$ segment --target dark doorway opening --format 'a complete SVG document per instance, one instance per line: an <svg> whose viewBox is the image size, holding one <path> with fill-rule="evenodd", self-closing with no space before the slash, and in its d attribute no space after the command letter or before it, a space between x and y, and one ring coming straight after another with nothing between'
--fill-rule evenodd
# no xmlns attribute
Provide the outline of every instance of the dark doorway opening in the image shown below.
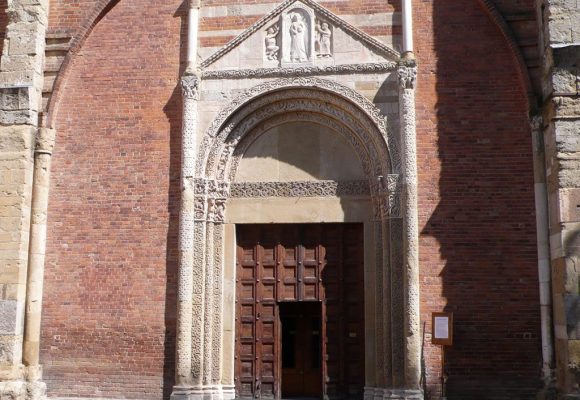
<svg viewBox="0 0 580 400"><path fill-rule="evenodd" d="M281 384L282 398L322 398L322 354L321 331L321 302L283 302L279 304L281 327L282 380Z"/></svg>

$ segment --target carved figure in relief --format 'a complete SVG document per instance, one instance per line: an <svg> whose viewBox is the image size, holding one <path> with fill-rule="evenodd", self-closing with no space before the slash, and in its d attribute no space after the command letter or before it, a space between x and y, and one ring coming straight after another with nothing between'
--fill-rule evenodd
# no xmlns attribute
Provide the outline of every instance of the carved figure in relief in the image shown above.
<svg viewBox="0 0 580 400"><path fill-rule="evenodd" d="M332 33L329 26L327 22L323 22L321 23L317 22L316 29L317 35L316 40L316 44L318 52L318 57L325 58L331 57L331 37Z"/></svg>
<svg viewBox="0 0 580 400"><path fill-rule="evenodd" d="M306 44L306 40L308 36L307 31L307 27L301 15L297 13L294 13L291 18L292 22L290 26L291 43L290 58L292 62L303 62L307 60Z"/></svg>
<svg viewBox="0 0 580 400"><path fill-rule="evenodd" d="M278 35L279 29L277 25L274 25L267 29L265 41L266 55L267 60L278 60L279 45L277 45L276 36Z"/></svg>

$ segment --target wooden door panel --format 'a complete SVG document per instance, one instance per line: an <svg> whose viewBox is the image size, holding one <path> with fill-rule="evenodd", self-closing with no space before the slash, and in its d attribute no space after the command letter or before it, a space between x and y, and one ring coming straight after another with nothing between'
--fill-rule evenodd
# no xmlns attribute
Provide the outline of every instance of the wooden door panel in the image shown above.
<svg viewBox="0 0 580 400"><path fill-rule="evenodd" d="M358 224L252 225L238 226L237 275L236 389L238 397L279 398L282 394L280 388L282 365L280 305L290 302L317 302L320 306L317 316L321 322L318 332L304 319L300 329L309 330L309 337L317 343L318 348L311 343L302 343L301 363L308 360L304 358L317 353L321 355L318 370L303 369L302 374L285 375L285 387L297 387L300 380L303 392L294 394L307 396L313 393L335 399L350 397L361 397L364 384L364 314L362 225ZM321 337L313 339L316 331Z"/></svg>
<svg viewBox="0 0 580 400"><path fill-rule="evenodd" d="M279 245L279 261L281 268L279 272L279 281L280 287L278 299L280 301L293 301L298 300L298 261L299 255L297 246L287 247L283 245Z"/></svg>

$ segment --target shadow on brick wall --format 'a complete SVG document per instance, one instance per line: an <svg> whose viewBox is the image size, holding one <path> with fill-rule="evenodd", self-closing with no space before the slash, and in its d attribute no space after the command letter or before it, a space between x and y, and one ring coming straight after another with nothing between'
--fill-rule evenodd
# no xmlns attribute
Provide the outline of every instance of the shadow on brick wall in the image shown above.
<svg viewBox="0 0 580 400"><path fill-rule="evenodd" d="M416 42L420 74L417 99L420 195L420 212L432 208L432 214L423 216L421 268L424 281L433 288L426 287L423 293L438 293L436 286L441 285L442 298L423 299L423 316L430 332L430 312L443 310L454 312L454 345L446 350L447 400L507 399L526 400L534 398L540 384L540 313L538 289L531 135L528 121L526 94L519 82L516 68L506 42L476 0L436 0L418 5L418 25L431 23L431 29L418 29ZM426 342L426 369L428 398L439 399L439 349ZM439 181L427 179L439 170ZM429 121L426 117L434 112L437 120ZM434 237L439 246L431 244Z"/></svg>

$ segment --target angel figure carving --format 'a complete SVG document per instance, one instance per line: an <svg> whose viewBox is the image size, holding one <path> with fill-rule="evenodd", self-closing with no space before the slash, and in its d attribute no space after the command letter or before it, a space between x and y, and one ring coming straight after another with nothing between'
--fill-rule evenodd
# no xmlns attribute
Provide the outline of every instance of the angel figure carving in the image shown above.
<svg viewBox="0 0 580 400"><path fill-rule="evenodd" d="M296 12L291 18L292 24L291 22L290 29L291 41L290 58L292 62L305 62L308 58L306 48L307 31L307 27L301 15Z"/></svg>
<svg viewBox="0 0 580 400"><path fill-rule="evenodd" d="M265 41L266 55L267 60L278 60L279 45L277 45L276 36L278 35L279 29L277 25L274 25L267 29Z"/></svg>

